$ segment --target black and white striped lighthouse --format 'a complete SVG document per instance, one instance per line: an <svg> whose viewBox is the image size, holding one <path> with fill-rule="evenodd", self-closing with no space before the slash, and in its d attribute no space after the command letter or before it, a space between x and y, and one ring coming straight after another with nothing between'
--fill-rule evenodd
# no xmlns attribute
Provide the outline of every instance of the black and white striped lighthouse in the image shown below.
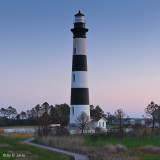
<svg viewBox="0 0 160 160"><path fill-rule="evenodd" d="M86 32L88 32L88 30L89 29L85 28L84 15L79 11L75 16L74 28L70 30L73 34L73 52L72 67L72 71L71 90L71 96L70 115L70 122L71 124L75 123L77 117L83 112L84 112L90 117L89 98L88 78L87 60L86 49Z"/></svg>

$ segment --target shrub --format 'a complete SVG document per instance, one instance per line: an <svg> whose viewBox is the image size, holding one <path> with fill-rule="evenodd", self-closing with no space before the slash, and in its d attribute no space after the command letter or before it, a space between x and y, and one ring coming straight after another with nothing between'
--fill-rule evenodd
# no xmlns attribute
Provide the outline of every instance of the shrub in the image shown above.
<svg viewBox="0 0 160 160"><path fill-rule="evenodd" d="M62 127L57 127L56 130L56 135L62 136L63 135L69 135L70 134L68 130L66 129L68 128Z"/></svg>
<svg viewBox="0 0 160 160"><path fill-rule="evenodd" d="M126 152L127 150L128 149L124 146L120 144L116 144L118 145L115 145L115 147L118 153L119 152Z"/></svg>
<svg viewBox="0 0 160 160"><path fill-rule="evenodd" d="M155 135L160 135L160 130L159 129L155 129L154 131Z"/></svg>
<svg viewBox="0 0 160 160"><path fill-rule="evenodd" d="M133 131L129 132L128 134L129 136L133 136L138 138L142 137L146 137L147 136L147 132L145 128L143 127L145 126L136 125L133 127Z"/></svg>
<svg viewBox="0 0 160 160"><path fill-rule="evenodd" d="M120 144L116 144L118 145L108 145L104 147L108 152L113 153L122 152L126 152L128 149L124 146Z"/></svg>
<svg viewBox="0 0 160 160"><path fill-rule="evenodd" d="M90 137L92 141L97 141L99 139L97 138L106 139L107 137L107 133L100 133L96 134L91 134Z"/></svg>
<svg viewBox="0 0 160 160"><path fill-rule="evenodd" d="M95 133L98 134L102 133L102 129L100 127L96 127L95 129Z"/></svg>
<svg viewBox="0 0 160 160"><path fill-rule="evenodd" d="M122 132L117 131L119 130L111 130L113 129L109 130L108 132L101 132L90 135L91 140L93 141L97 141L98 139L99 138L104 139L111 138L109 137L114 136L120 138L124 136L124 133Z"/></svg>

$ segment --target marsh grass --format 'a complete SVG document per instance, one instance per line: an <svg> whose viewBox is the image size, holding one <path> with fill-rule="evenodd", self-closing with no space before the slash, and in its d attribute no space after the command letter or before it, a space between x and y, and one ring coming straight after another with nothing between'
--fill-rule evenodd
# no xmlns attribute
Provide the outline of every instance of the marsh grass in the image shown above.
<svg viewBox="0 0 160 160"><path fill-rule="evenodd" d="M160 158L160 148L155 148L155 146L160 146L160 136L158 135L148 135L144 137L135 136L127 135L127 134L122 137L110 136L111 137L101 136L97 136L97 138L93 140L92 138L92 134L82 136L78 135L64 136L53 136L40 138L36 140L37 142L45 145L64 149L69 150L83 154L87 155L89 158L89 160L159 160ZM147 149L152 150L152 152L148 152ZM150 145L149 147L145 147L143 146L148 146L146 145Z"/></svg>
<svg viewBox="0 0 160 160"><path fill-rule="evenodd" d="M133 148L143 146L149 145L160 146L160 135L153 135L155 136L149 135L145 137L138 137L126 135L124 137L120 138L113 136L106 138L108 137L104 138L98 137L97 140L93 141L90 135L85 135L84 137L85 141L85 145L88 146L95 146L93 147L103 146L107 145L112 144L112 145L121 144L129 148Z"/></svg>
<svg viewBox="0 0 160 160"><path fill-rule="evenodd" d="M67 148L73 148L79 146L83 146L84 142L84 138L81 136L49 136L47 137L41 137L43 138L39 139L39 142L45 145L54 146L52 147Z"/></svg>

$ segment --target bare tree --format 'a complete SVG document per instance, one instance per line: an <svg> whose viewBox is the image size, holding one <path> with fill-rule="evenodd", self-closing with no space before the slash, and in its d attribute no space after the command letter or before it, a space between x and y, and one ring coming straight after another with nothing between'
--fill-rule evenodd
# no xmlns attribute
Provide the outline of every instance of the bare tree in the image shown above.
<svg viewBox="0 0 160 160"><path fill-rule="evenodd" d="M45 112L40 118L39 116L37 120L38 124L38 136L46 136L51 135L52 131L50 126L51 120L48 114Z"/></svg>
<svg viewBox="0 0 160 160"><path fill-rule="evenodd" d="M148 114L146 115L152 117L152 128L154 131L156 118L156 113L158 109L158 105L156 104L152 101L145 109L145 113Z"/></svg>
<svg viewBox="0 0 160 160"><path fill-rule="evenodd" d="M78 118L77 116L76 123L77 125L81 131L82 135L83 134L85 129L89 129L88 128L90 125L90 120L88 115L84 112L82 112Z"/></svg>
<svg viewBox="0 0 160 160"><path fill-rule="evenodd" d="M109 112L106 113L106 118L108 122L108 123L112 125L112 121L115 120L115 116L113 115Z"/></svg>
<svg viewBox="0 0 160 160"><path fill-rule="evenodd" d="M123 130L122 129L122 122L123 118L127 115L126 114L123 110L124 109L119 109L117 110L116 110L114 114L115 118L118 122L119 124L119 128L121 134Z"/></svg>

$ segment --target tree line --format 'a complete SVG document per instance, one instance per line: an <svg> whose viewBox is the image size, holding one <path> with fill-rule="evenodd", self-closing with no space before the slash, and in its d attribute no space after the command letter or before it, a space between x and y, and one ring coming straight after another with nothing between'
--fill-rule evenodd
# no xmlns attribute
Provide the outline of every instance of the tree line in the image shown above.
<svg viewBox="0 0 160 160"><path fill-rule="evenodd" d="M36 125L38 124L37 119L43 115L45 113L47 113L49 116L51 120L51 123L58 123L63 125L67 125L69 122L69 117L70 109L68 104L56 104L55 106L51 105L50 105L46 102L42 104L43 105L38 104L34 107L32 109L25 111L21 111L19 114L17 111L14 107L10 106L7 108L3 108L3 106L0 110L0 126L4 126L19 125Z"/></svg>
<svg viewBox="0 0 160 160"><path fill-rule="evenodd" d="M46 102L42 104L43 105L38 104L34 107L32 109L25 111L20 111L22 112L18 113L15 107L10 106L7 108L0 108L0 127L4 126L23 125L38 125L41 116L42 118L44 114L47 114L50 120L50 124L61 124L61 126L67 126L69 123L70 112L70 108L68 104L64 103L65 104L56 104L55 106L51 105L50 105ZM98 118L103 115L104 116L105 116L104 111L98 106L94 107L93 105L90 106L91 116L97 118Z"/></svg>
<svg viewBox="0 0 160 160"><path fill-rule="evenodd" d="M0 110L0 126L22 125L38 125L38 119L44 115L44 113L47 114L50 120L50 124L61 124L61 126L67 126L69 123L70 109L69 105L65 103L63 104L50 105L46 102L42 104L43 105L38 104L34 107L32 109L25 111L21 111L19 114L17 111L14 107L10 106L7 108L3 108L3 106ZM112 125L113 120L118 120L120 129L122 128L122 119L123 119L127 116L123 109L119 109L114 112L112 115L109 111L105 114L101 107L97 106L90 105L90 116L95 119L99 119L101 117L105 117L110 124ZM145 111L146 115L150 117L152 122L152 128L154 129L155 128L155 124L157 121L160 125L160 105L156 104L152 101L145 109Z"/></svg>

